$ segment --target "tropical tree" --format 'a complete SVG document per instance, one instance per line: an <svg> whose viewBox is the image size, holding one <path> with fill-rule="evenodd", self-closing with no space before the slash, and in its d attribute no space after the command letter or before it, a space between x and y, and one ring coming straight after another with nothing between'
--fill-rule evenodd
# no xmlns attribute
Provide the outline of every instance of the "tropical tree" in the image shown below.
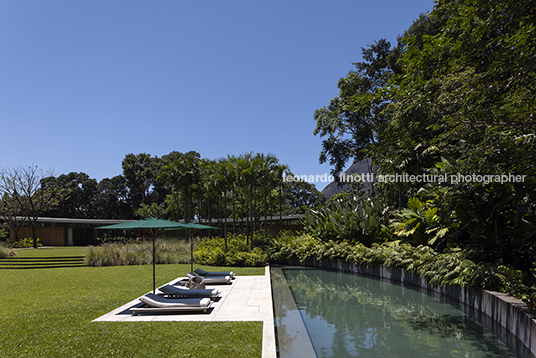
<svg viewBox="0 0 536 358"><path fill-rule="evenodd" d="M322 144L321 161L329 158L335 172L342 168L346 158L360 158L366 153L380 166L380 173L421 175L439 172L451 178L481 178L497 175L525 179L508 181L458 180L431 184L446 193L433 204L438 220L457 220L456 229L449 232L455 242L470 252L473 259L505 264L522 271L527 285L536 282L533 272L536 251L533 238L536 233L535 197L536 181L536 124L535 119L536 95L536 64L534 60L536 12L534 2L473 0L439 0L431 13L419 17L401 37L393 49L383 46L371 52L383 55L365 59L363 71L357 71L339 81L340 95L326 108L316 112L317 126L315 133L328 137ZM416 195L423 183L382 183L379 193L391 203L400 205ZM430 207L420 213L408 207L407 215L414 214L426 222L425 214ZM412 231L411 225L403 229L400 233ZM362 84L373 83L378 85L368 87ZM359 82L370 77L370 82Z"/></svg>
<svg viewBox="0 0 536 358"><path fill-rule="evenodd" d="M223 224L224 246L224 251L227 252L227 231L228 205L232 203L232 190L234 185L232 167L229 160L225 158L220 158L219 160L215 161L212 168L213 170L210 177L211 181L211 187L214 192L215 200L218 206L218 217L224 219Z"/></svg>
<svg viewBox="0 0 536 358"><path fill-rule="evenodd" d="M221 192L219 170L220 172L220 164L216 161L203 158L200 163L200 182L198 186L199 190L198 191L200 206L200 217L206 217L210 226L213 214L219 215L220 211L220 207L222 202L220 192Z"/></svg>
<svg viewBox="0 0 536 358"><path fill-rule="evenodd" d="M46 213L47 216L55 217L78 218L91 218L95 217L93 206L97 192L98 184L96 180L91 178L85 173L80 173L72 172L68 174L55 177L51 176L42 180L42 185L50 190L54 190L60 195L61 199L54 208Z"/></svg>
<svg viewBox="0 0 536 358"><path fill-rule="evenodd" d="M239 193L241 199L242 213L242 218L245 214L246 222L246 240L248 245L252 248L252 233L255 229L251 230L251 220L253 212L253 204L256 196L254 189L257 179L256 173L259 162L258 158L254 158L253 153L245 153L238 158L238 169L239 171L237 176Z"/></svg>
<svg viewBox="0 0 536 358"><path fill-rule="evenodd" d="M461 175L495 175L524 176L525 180L504 182L460 181L453 184L440 209L446 212L454 211L461 224L456 234L461 244L472 252L474 259L505 263L523 271L527 279L536 280L530 273L533 266L535 251L533 243L535 219L534 215L536 180L535 134L536 80L536 65L532 54L536 46L535 30L536 16L533 3L510 1L498 3L486 1L440 1L430 16L431 21L438 24L436 32L425 35L418 44L411 36L405 40L405 49L400 61L404 74L393 78L393 100L397 103L390 107L394 126L389 133L404 147L417 137L407 130L417 123L427 135L427 149L431 160L420 164L424 171L435 170L433 161L439 162L438 155L449 159L442 162L441 170L450 177Z"/></svg>
<svg viewBox="0 0 536 358"><path fill-rule="evenodd" d="M125 178L121 175L110 178L104 178L98 183L97 190L93 203L93 210L96 218L111 219L128 219L132 218L132 210L127 201L128 199L128 191Z"/></svg>
<svg viewBox="0 0 536 358"><path fill-rule="evenodd" d="M159 205L153 202L154 203L148 204L142 204L135 212L136 215L143 218L160 218L164 217L165 213L165 209L163 205Z"/></svg>
<svg viewBox="0 0 536 358"><path fill-rule="evenodd" d="M293 181L284 183L282 213L285 215L300 214L304 213L307 209L318 209L326 203L326 196L316 189L314 185L305 181ZM274 189L273 192L274 203L277 205L278 189ZM274 207L274 212L277 212L277 207Z"/></svg>
<svg viewBox="0 0 536 358"><path fill-rule="evenodd" d="M268 155L258 154L260 162L257 172L257 190L259 198L259 205L260 213L264 215L264 222L266 227L268 214L274 210L273 206L271 192L272 194L273 189L277 187L278 175L280 170L279 166L280 166L279 162L275 155L269 154Z"/></svg>
<svg viewBox="0 0 536 358"><path fill-rule="evenodd" d="M370 149L371 145L376 144L378 135L388 118L384 112L389 100L382 95L385 87L393 72L389 65L390 43L383 38L367 48L362 48L364 62L354 62L355 70L350 71L348 75L338 81L339 96L331 100L329 106L316 110L313 117L316 121L316 126L313 134L326 137L322 142L322 148L319 158L320 163L329 162L333 167L331 173L337 179L349 160L358 162L373 154Z"/></svg>
<svg viewBox="0 0 536 358"><path fill-rule="evenodd" d="M158 176L158 180L162 181L171 188L172 193L168 196L169 202L175 208L177 220L179 219L181 202L186 209L185 218L186 223L192 221L194 211L193 196L193 191L197 190L199 186L200 174L200 160L197 156L191 155L183 155L182 157L161 168Z"/></svg>
<svg viewBox="0 0 536 358"><path fill-rule="evenodd" d="M142 203L148 204L151 200L149 199L152 188L153 190L154 181L156 177L156 173L158 166L156 163L157 159L146 153L142 153L135 155L131 153L126 155L122 162L123 176L126 180L128 191L128 201L133 209L140 207Z"/></svg>

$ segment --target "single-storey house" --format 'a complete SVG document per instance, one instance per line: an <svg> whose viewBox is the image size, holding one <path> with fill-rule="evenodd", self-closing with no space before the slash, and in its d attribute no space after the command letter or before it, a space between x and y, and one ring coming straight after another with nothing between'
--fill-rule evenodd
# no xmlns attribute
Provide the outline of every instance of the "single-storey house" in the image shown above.
<svg viewBox="0 0 536 358"><path fill-rule="evenodd" d="M35 228L37 237L42 245L47 246L84 246L98 243L98 235L102 235L102 231L97 229L97 227L126 222L131 220L105 219L83 219L39 217ZM260 227L268 231L275 232L282 230L298 231L304 229L299 219L303 218L303 214L280 216L267 217L265 221L264 217L257 218ZM227 219L222 220L214 219L210 222L205 221L202 223L221 228L227 227L227 232L244 232L253 219ZM26 221L22 227L18 230L18 239L32 237L32 230L26 219L22 218L17 219ZM10 240L15 242L15 231L10 227ZM223 231L219 231L220 236Z"/></svg>
<svg viewBox="0 0 536 358"><path fill-rule="evenodd" d="M125 222L129 220L99 219L85 219L59 218L39 217L35 228L37 237L44 246L83 246L92 244L96 242L98 233L97 227ZM19 229L18 238L28 238L32 237L32 230L28 223ZM15 241L15 231L10 227L10 240Z"/></svg>

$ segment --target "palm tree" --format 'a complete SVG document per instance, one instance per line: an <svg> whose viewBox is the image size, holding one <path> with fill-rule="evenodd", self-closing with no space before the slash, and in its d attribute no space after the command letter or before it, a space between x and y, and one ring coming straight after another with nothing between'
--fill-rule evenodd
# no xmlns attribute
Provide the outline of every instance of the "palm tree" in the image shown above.
<svg viewBox="0 0 536 358"><path fill-rule="evenodd" d="M185 218L185 222L190 222L192 218L192 192L198 188L200 176L200 159L194 156L185 155L179 159L173 161L169 164L164 166L161 170L157 180L163 180L168 185L172 187L172 192L177 205L177 220L179 220L179 215L178 204L181 197L185 202L187 210Z"/></svg>
<svg viewBox="0 0 536 358"><path fill-rule="evenodd" d="M249 203L251 196L249 189L249 184L251 181L252 174L251 167L251 153L246 153L237 158L237 171L236 184L237 182L238 204L240 205L242 221L242 225L244 218L244 213L246 216L246 240L249 245L249 222L250 210Z"/></svg>
<svg viewBox="0 0 536 358"><path fill-rule="evenodd" d="M227 158L228 166L228 170L227 175L230 185L230 194L232 202L233 231L233 234L236 234L236 220L237 218L236 207L238 196L238 189L239 185L238 180L239 177L238 160L235 156L228 156Z"/></svg>
<svg viewBox="0 0 536 358"><path fill-rule="evenodd" d="M219 217L225 219L223 224L224 228L224 233L225 251L227 251L227 205L233 201L232 194L231 195L234 185L234 173L232 164L230 158L221 158L214 163L213 171L210 177L211 182L210 186L214 192L214 198L215 208L217 208L219 212Z"/></svg>
<svg viewBox="0 0 536 358"><path fill-rule="evenodd" d="M277 187L279 175L280 167L286 167L280 165L278 160L273 154L268 154L267 156L261 155L262 163L259 169L259 173L258 177L259 181L259 189L261 197L263 200L262 210L264 214L265 222L265 227L266 227L268 211L272 212L271 207L272 207L271 202L272 197L271 194L273 189Z"/></svg>

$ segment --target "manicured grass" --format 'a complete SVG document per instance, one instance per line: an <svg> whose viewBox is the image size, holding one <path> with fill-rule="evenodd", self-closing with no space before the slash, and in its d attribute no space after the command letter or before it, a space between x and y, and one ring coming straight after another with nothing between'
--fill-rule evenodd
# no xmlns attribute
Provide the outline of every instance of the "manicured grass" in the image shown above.
<svg viewBox="0 0 536 358"><path fill-rule="evenodd" d="M66 247L50 248L43 247L36 249L29 248L25 249L15 249L16 256L4 258L0 258L0 269L29 269L40 268L63 267L76 267L85 266L84 255L86 248L84 247Z"/></svg>
<svg viewBox="0 0 536 358"><path fill-rule="evenodd" d="M67 246L63 247L42 247L35 249L31 248L27 248L15 249L16 254L15 258L46 257L56 257L79 256L85 256L87 247L77 246Z"/></svg>
<svg viewBox="0 0 536 358"><path fill-rule="evenodd" d="M94 319L149 291L152 286L152 265L137 266L56 268L50 269L0 270L0 357L145 357L149 356L192 357L261 357L262 322L90 322ZM190 265L158 265L156 269L157 286L189 273ZM264 268L230 268L199 266L207 270L233 270L239 275L264 275ZM65 254L69 248L78 251L79 247L29 250L38 255L48 250L47 254Z"/></svg>

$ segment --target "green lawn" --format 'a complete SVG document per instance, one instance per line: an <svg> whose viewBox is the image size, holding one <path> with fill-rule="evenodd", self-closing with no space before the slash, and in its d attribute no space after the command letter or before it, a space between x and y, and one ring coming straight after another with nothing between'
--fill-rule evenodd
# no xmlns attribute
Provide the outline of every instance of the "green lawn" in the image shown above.
<svg viewBox="0 0 536 358"><path fill-rule="evenodd" d="M90 322L94 319L149 291L152 287L152 265L138 266L53 268L45 269L0 270L0 357L162 357L261 357L262 322ZM17 256L74 256L83 255L83 248L42 248L35 250L17 250ZM184 276L189 270L189 265L158 265L156 271L157 286L180 276ZM264 268L224 268L199 266L209 270L233 270L239 275L264 275Z"/></svg>
<svg viewBox="0 0 536 358"><path fill-rule="evenodd" d="M63 247L41 247L37 249L29 248L19 249L15 249L16 256L12 258L27 258L50 257L55 257L78 256L84 256L86 252L87 248L79 246L67 246Z"/></svg>

